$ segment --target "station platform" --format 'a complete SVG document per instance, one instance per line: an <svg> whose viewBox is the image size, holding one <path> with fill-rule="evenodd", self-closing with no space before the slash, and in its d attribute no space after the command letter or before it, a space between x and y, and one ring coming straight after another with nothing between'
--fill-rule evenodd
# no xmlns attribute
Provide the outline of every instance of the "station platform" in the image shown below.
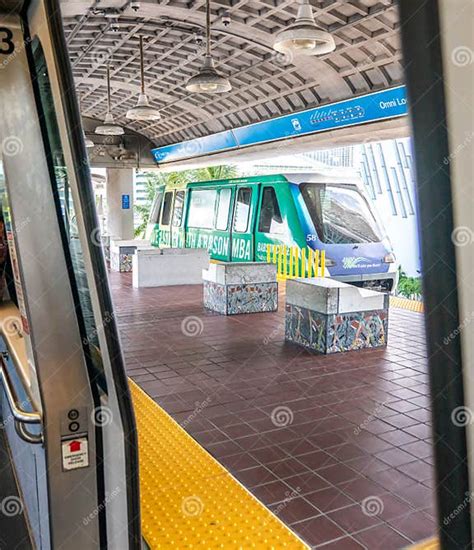
<svg viewBox="0 0 474 550"><path fill-rule="evenodd" d="M130 274L110 273L110 279L128 374L137 385L167 412L206 450L298 536L310 546L339 549L366 548L401 548L433 536L435 531L427 367L422 314L393 306L390 311L388 348L324 356L318 356L284 343L283 301L278 312L225 317L204 310L202 306L202 286L133 289Z"/></svg>

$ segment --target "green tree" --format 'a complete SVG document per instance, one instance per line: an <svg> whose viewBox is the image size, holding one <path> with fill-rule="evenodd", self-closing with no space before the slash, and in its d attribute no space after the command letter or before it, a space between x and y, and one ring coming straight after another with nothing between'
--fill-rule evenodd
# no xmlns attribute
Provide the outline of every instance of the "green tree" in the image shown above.
<svg viewBox="0 0 474 550"><path fill-rule="evenodd" d="M140 222L135 231L135 237L142 237L146 229L157 188L162 185L184 185L189 182L233 178L238 176L238 171L236 167L231 165L224 165L220 166L213 166L192 170L186 170L166 173L160 172L147 172L145 183L146 194L144 203L133 207L140 218Z"/></svg>

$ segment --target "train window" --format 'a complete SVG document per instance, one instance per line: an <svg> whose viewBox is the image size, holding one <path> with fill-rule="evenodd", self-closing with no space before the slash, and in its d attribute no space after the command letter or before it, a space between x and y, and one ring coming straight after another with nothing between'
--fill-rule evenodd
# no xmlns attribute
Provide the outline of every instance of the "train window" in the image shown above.
<svg viewBox="0 0 474 550"><path fill-rule="evenodd" d="M219 193L219 201L216 219L215 227L217 230L226 231L228 227L228 222L231 204L232 193L232 189L221 189Z"/></svg>
<svg viewBox="0 0 474 550"><path fill-rule="evenodd" d="M152 210L150 216L150 223L154 224L159 223L159 217L161 212L161 208L163 200L163 191L159 190L161 191L157 191L153 202Z"/></svg>
<svg viewBox="0 0 474 550"><path fill-rule="evenodd" d="M70 266L71 285L77 306L78 321L83 335L83 344L89 348L90 359L98 372L99 379L105 388L98 336L84 262L84 257L82 244L79 238L75 208L71 194L68 170L65 162L56 113L46 61L41 44L37 38L32 43L35 77L35 92L40 116L44 123L43 128L43 139L51 175L51 181L60 227L64 237L66 260Z"/></svg>
<svg viewBox="0 0 474 550"><path fill-rule="evenodd" d="M212 229L214 217L215 207L217 196L217 189L193 189L191 192L191 196L189 209L188 222L188 227Z"/></svg>
<svg viewBox="0 0 474 550"><path fill-rule="evenodd" d="M177 191L175 197L173 215L172 225L176 227L182 226L181 225L183 213L183 209L185 196L185 191Z"/></svg>
<svg viewBox="0 0 474 550"><path fill-rule="evenodd" d="M246 232L249 224L250 210L252 191L250 188L241 188L238 190L235 208L234 220L233 227L234 231L239 232Z"/></svg>
<svg viewBox="0 0 474 550"><path fill-rule="evenodd" d="M262 195L262 199L260 211L259 228L258 227L259 232L266 233L278 234L280 235L284 233L284 225L280 210L276 193L274 187L264 187Z"/></svg>
<svg viewBox="0 0 474 550"><path fill-rule="evenodd" d="M338 185L325 185L312 183L302 185L302 194L320 238L324 243L333 244L345 244L375 242L379 242L383 239L381 230L367 202L360 192L354 187Z"/></svg>
<svg viewBox="0 0 474 550"><path fill-rule="evenodd" d="M173 192L167 192L166 194L165 192L164 203L162 213L162 215L161 224L166 226L170 224L172 201Z"/></svg>

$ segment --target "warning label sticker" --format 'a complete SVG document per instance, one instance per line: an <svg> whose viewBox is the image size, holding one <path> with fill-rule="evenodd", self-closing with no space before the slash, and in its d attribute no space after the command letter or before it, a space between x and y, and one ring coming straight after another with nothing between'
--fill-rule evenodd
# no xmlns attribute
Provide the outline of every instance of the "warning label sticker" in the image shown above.
<svg viewBox="0 0 474 550"><path fill-rule="evenodd" d="M79 438L62 441L62 464L64 470L72 470L89 466L89 461L88 442L87 437L79 437Z"/></svg>

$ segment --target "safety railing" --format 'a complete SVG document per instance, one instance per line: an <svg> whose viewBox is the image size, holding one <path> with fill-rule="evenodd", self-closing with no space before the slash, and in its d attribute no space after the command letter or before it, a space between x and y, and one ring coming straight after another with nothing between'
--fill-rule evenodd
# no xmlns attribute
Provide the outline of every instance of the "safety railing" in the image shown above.
<svg viewBox="0 0 474 550"><path fill-rule="evenodd" d="M273 245L268 244L266 250L268 263L273 263L277 265L277 276L279 280L298 278L324 277L325 269L325 251L314 250L308 247L302 248L297 246Z"/></svg>

